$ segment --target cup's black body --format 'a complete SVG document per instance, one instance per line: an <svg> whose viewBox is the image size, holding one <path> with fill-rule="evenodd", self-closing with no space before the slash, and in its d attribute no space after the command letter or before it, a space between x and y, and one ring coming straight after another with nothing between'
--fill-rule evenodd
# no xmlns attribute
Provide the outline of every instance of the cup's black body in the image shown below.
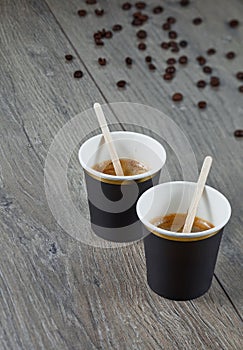
<svg viewBox="0 0 243 350"><path fill-rule="evenodd" d="M135 241L142 238L142 225L138 218L136 211L136 204L138 199L142 193L151 187L157 185L160 177L160 171L153 175L138 181L128 181L122 182L110 181L106 179L94 178L92 175L85 171L85 175L91 223L91 227L95 234L104 239L116 242L128 242Z"/></svg>
<svg viewBox="0 0 243 350"><path fill-rule="evenodd" d="M147 280L150 287L154 292L166 298L174 300L188 300L196 298L204 294L210 288L213 276L216 261L223 230L222 229L212 236L204 239L193 241L176 241L163 238L151 233L144 239L144 243L147 269ZM145 227L143 229L148 232Z"/></svg>

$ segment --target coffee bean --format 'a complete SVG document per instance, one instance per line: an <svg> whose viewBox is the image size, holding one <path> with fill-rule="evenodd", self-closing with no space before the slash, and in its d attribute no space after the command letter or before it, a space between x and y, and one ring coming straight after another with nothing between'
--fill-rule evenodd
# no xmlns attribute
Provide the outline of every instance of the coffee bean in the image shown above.
<svg viewBox="0 0 243 350"><path fill-rule="evenodd" d="M203 72L207 74L211 74L212 72L212 68L208 66L204 66L203 68Z"/></svg>
<svg viewBox="0 0 243 350"><path fill-rule="evenodd" d="M121 31L122 30L122 26L120 24L117 24L113 25L112 29L114 32Z"/></svg>
<svg viewBox="0 0 243 350"><path fill-rule="evenodd" d="M176 102L179 102L183 100L183 95L182 94L177 92L178 93L174 93L172 96L172 100Z"/></svg>
<svg viewBox="0 0 243 350"><path fill-rule="evenodd" d="M207 50L207 55L210 55L208 56L213 55L216 53L216 50L213 48L211 48Z"/></svg>
<svg viewBox="0 0 243 350"><path fill-rule="evenodd" d="M210 84L212 87L216 87L220 85L220 79L218 77L212 76L210 80Z"/></svg>
<svg viewBox="0 0 243 350"><path fill-rule="evenodd" d="M104 15L104 10L102 9L98 10L100 9L95 9L95 12L96 16L99 16L97 17L102 16Z"/></svg>
<svg viewBox="0 0 243 350"><path fill-rule="evenodd" d="M65 59L68 61L72 61L73 60L73 56L71 54L67 54L66 56L65 54Z"/></svg>
<svg viewBox="0 0 243 350"><path fill-rule="evenodd" d="M174 66L170 66L165 69L165 73L170 74L174 74L176 72L176 68Z"/></svg>
<svg viewBox="0 0 243 350"><path fill-rule="evenodd" d="M99 58L98 61L99 65L103 66L106 65L106 59L104 58Z"/></svg>
<svg viewBox="0 0 243 350"><path fill-rule="evenodd" d="M136 36L140 39L145 39L147 36L147 32L144 30L139 30L136 35L138 35Z"/></svg>
<svg viewBox="0 0 243 350"><path fill-rule="evenodd" d="M107 31L105 34L105 38L109 39L110 38L114 35L113 34L111 31Z"/></svg>
<svg viewBox="0 0 243 350"><path fill-rule="evenodd" d="M235 58L236 55L235 54L233 51L229 51L231 52L226 53L225 57L228 59L230 59L230 60Z"/></svg>
<svg viewBox="0 0 243 350"><path fill-rule="evenodd" d="M146 3L144 2L137 2L136 4L135 2L135 7L138 9L144 9L146 7Z"/></svg>
<svg viewBox="0 0 243 350"><path fill-rule="evenodd" d="M228 23L231 28L235 28L238 27L239 23L240 22L236 19L233 19L228 22L230 23Z"/></svg>
<svg viewBox="0 0 243 350"><path fill-rule="evenodd" d="M146 56L145 59L146 62L150 63L152 61L152 57L150 56Z"/></svg>
<svg viewBox="0 0 243 350"><path fill-rule="evenodd" d="M162 25L162 29L166 31L171 29L171 27L169 23L167 22Z"/></svg>
<svg viewBox="0 0 243 350"><path fill-rule="evenodd" d="M97 3L97 0L86 0L86 2L85 0L86 4L92 5Z"/></svg>
<svg viewBox="0 0 243 350"><path fill-rule="evenodd" d="M183 40L179 42L179 45L183 48L187 47L188 44L187 41Z"/></svg>
<svg viewBox="0 0 243 350"><path fill-rule="evenodd" d="M168 65L172 65L176 64L176 59L174 58L168 58L170 59L166 59L168 60L166 61Z"/></svg>
<svg viewBox="0 0 243 350"><path fill-rule="evenodd" d="M170 47L178 47L178 45L176 41L170 40L169 43Z"/></svg>
<svg viewBox="0 0 243 350"><path fill-rule="evenodd" d="M166 73L163 75L163 79L166 80L172 80L174 76L171 74Z"/></svg>
<svg viewBox="0 0 243 350"><path fill-rule="evenodd" d="M162 42L161 44L161 48L165 49L166 51L168 49L170 45L166 42Z"/></svg>
<svg viewBox="0 0 243 350"><path fill-rule="evenodd" d="M131 9L132 6L131 3L127 2L123 4L122 7L123 10L127 10Z"/></svg>
<svg viewBox="0 0 243 350"><path fill-rule="evenodd" d="M179 63L184 65L185 64L189 63L188 62L188 57L186 56L181 56L178 60Z"/></svg>
<svg viewBox="0 0 243 350"><path fill-rule="evenodd" d="M206 59L202 56L198 56L196 59L198 62L200 66L201 64L201 66L205 64L206 63Z"/></svg>
<svg viewBox="0 0 243 350"><path fill-rule="evenodd" d="M237 129L239 130L235 130L234 135L236 137L243 137L243 130Z"/></svg>
<svg viewBox="0 0 243 350"><path fill-rule="evenodd" d="M198 108L200 109L204 109L208 106L207 105L206 101L199 101L198 104Z"/></svg>
<svg viewBox="0 0 243 350"><path fill-rule="evenodd" d="M124 88L126 85L126 81L125 80L121 80L117 82L117 86L120 88Z"/></svg>
<svg viewBox="0 0 243 350"><path fill-rule="evenodd" d="M202 19L199 17L193 19L193 24L196 25L200 25L202 23Z"/></svg>
<svg viewBox="0 0 243 350"><path fill-rule="evenodd" d="M181 0L180 3L180 5L184 7L189 5L190 3L190 1L188 0Z"/></svg>
<svg viewBox="0 0 243 350"><path fill-rule="evenodd" d="M162 6L157 6L153 8L153 13L156 14L162 13L164 10Z"/></svg>
<svg viewBox="0 0 243 350"><path fill-rule="evenodd" d="M87 15L87 11L83 9L79 9L81 10L77 10L79 11L77 12L80 17L85 17Z"/></svg>
<svg viewBox="0 0 243 350"><path fill-rule="evenodd" d="M171 50L171 52L176 53L180 51L179 47L173 47Z"/></svg>
<svg viewBox="0 0 243 350"><path fill-rule="evenodd" d="M103 41L99 39L95 39L95 44L98 46L104 46L104 42Z"/></svg>
<svg viewBox="0 0 243 350"><path fill-rule="evenodd" d="M241 85L240 87L239 85L238 91L242 93L243 93L243 85Z"/></svg>
<svg viewBox="0 0 243 350"><path fill-rule="evenodd" d="M176 39L178 35L177 36L177 32L173 31L169 31L168 35L170 39Z"/></svg>
<svg viewBox="0 0 243 350"><path fill-rule="evenodd" d="M128 66L131 66L133 62L133 60L129 57L127 57L126 56L125 61Z"/></svg>
<svg viewBox="0 0 243 350"><path fill-rule="evenodd" d="M203 80L199 80L197 83L197 87L200 88L204 88L206 86L206 82Z"/></svg>
<svg viewBox="0 0 243 350"><path fill-rule="evenodd" d="M156 68L154 64L152 63L151 63L148 65L150 71L151 70L156 70Z"/></svg>
<svg viewBox="0 0 243 350"><path fill-rule="evenodd" d="M236 74L236 78L239 80L243 80L243 72L239 72Z"/></svg>
<svg viewBox="0 0 243 350"><path fill-rule="evenodd" d="M167 22L170 24L172 24L176 23L176 18L171 16L167 18Z"/></svg>
<svg viewBox="0 0 243 350"><path fill-rule="evenodd" d="M147 21L148 19L148 15L141 13L143 12L138 11L138 12L133 13L133 17L138 19L142 21Z"/></svg>
<svg viewBox="0 0 243 350"><path fill-rule="evenodd" d="M83 76L83 72L80 70L76 70L78 71L75 71L73 75L75 79L76 78L82 78Z"/></svg>
<svg viewBox="0 0 243 350"><path fill-rule="evenodd" d="M145 43L139 43L138 45L138 49L144 51L142 50L146 50L146 48L147 48Z"/></svg>
<svg viewBox="0 0 243 350"><path fill-rule="evenodd" d="M135 19L130 23L134 26L139 26L143 25L143 21L142 21L139 19Z"/></svg>

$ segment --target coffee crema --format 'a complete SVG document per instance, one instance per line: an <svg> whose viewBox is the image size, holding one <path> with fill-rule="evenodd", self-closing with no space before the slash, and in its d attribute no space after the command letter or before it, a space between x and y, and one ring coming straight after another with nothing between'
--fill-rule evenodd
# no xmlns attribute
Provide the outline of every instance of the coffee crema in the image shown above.
<svg viewBox="0 0 243 350"><path fill-rule="evenodd" d="M149 170L147 166L141 162L136 160L126 158L123 158L119 159L123 170L124 176L132 176L144 173L148 171ZM100 163L95 164L92 168L96 171L106 174L116 176L115 170L113 164L111 160L107 160Z"/></svg>
<svg viewBox="0 0 243 350"><path fill-rule="evenodd" d="M186 218L186 214L177 213L173 213L162 217L158 217L152 220L151 223L159 228L169 231L175 232L182 233L183 228ZM206 220L199 217L195 217L195 218L191 232L193 233L198 232L205 231L215 227L215 226Z"/></svg>

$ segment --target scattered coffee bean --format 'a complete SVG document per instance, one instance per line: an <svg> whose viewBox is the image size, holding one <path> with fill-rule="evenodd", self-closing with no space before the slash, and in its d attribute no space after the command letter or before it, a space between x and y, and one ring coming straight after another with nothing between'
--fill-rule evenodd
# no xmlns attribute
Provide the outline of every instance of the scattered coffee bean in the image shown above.
<svg viewBox="0 0 243 350"><path fill-rule="evenodd" d="M99 39L95 39L95 44L98 46L104 46L104 42L103 41Z"/></svg>
<svg viewBox="0 0 243 350"><path fill-rule="evenodd" d="M126 81L125 80L121 80L117 82L117 86L120 88L124 88L126 85Z"/></svg>
<svg viewBox="0 0 243 350"><path fill-rule="evenodd" d="M167 22L162 25L162 29L166 31L171 29L171 27L169 23Z"/></svg>
<svg viewBox="0 0 243 350"><path fill-rule="evenodd" d="M166 61L168 65L172 65L176 64L176 59L174 58L168 58L170 59L166 59L168 60Z"/></svg>
<svg viewBox="0 0 243 350"><path fill-rule="evenodd" d="M98 10L100 9L95 9L95 12L96 16L99 16L97 17L102 16L104 15L104 10L102 9Z"/></svg>
<svg viewBox="0 0 243 350"><path fill-rule="evenodd" d="M243 85L241 85L240 87L239 85L238 91L241 93L243 93Z"/></svg>
<svg viewBox="0 0 243 350"><path fill-rule="evenodd" d="M179 47L172 47L171 52L176 53L178 53L180 51Z"/></svg>
<svg viewBox="0 0 243 350"><path fill-rule="evenodd" d="M135 7L138 9L144 9L146 7L146 3L144 2L137 2L136 4L135 2Z"/></svg>
<svg viewBox="0 0 243 350"><path fill-rule="evenodd" d="M139 19L136 18L130 23L134 26L139 26L143 25L143 21L142 21Z"/></svg>
<svg viewBox="0 0 243 350"><path fill-rule="evenodd" d="M112 37L113 35L114 34L110 31L107 31L105 34L105 38L108 39Z"/></svg>
<svg viewBox="0 0 243 350"><path fill-rule="evenodd" d="M236 55L235 54L233 51L229 51L231 52L226 53L225 57L228 59L230 59L230 60L235 58Z"/></svg>
<svg viewBox="0 0 243 350"><path fill-rule="evenodd" d="M198 108L200 109L204 109L208 106L207 105L206 101L199 101L198 104Z"/></svg>
<svg viewBox="0 0 243 350"><path fill-rule="evenodd" d="M172 24L176 23L176 18L171 16L167 18L167 22L170 24Z"/></svg>
<svg viewBox="0 0 243 350"><path fill-rule="evenodd" d="M166 42L162 42L161 44L161 48L165 49L166 51L168 49L170 45Z"/></svg>
<svg viewBox="0 0 243 350"><path fill-rule="evenodd" d="M236 78L239 80L243 80L243 72L239 72L236 74Z"/></svg>
<svg viewBox="0 0 243 350"><path fill-rule="evenodd" d="M87 15L87 11L83 9L79 9L81 10L77 10L79 11L77 12L80 17L85 17Z"/></svg>
<svg viewBox="0 0 243 350"><path fill-rule="evenodd" d="M199 80L197 83L197 87L200 88L205 88L206 84L207 83L203 80Z"/></svg>
<svg viewBox="0 0 243 350"><path fill-rule="evenodd" d="M65 59L68 61L72 61L73 60L73 56L71 54L67 54L66 56L65 54Z"/></svg>
<svg viewBox="0 0 243 350"><path fill-rule="evenodd" d="M82 78L83 76L83 72L80 70L76 70L78 71L75 71L73 75L75 79L76 78Z"/></svg>
<svg viewBox="0 0 243 350"><path fill-rule="evenodd" d="M142 12L135 12L133 15L134 19L131 24L134 26L140 26L144 24L148 19L148 16L145 14L140 13Z"/></svg>
<svg viewBox="0 0 243 350"><path fill-rule="evenodd" d="M153 71L157 69L156 68L154 64L153 63L149 63L148 67L150 68L148 69Z"/></svg>
<svg viewBox="0 0 243 350"><path fill-rule="evenodd" d="M179 63L183 65L188 63L188 57L186 56L181 56L178 60Z"/></svg>
<svg viewBox="0 0 243 350"><path fill-rule="evenodd" d="M237 129L239 130L235 130L234 135L236 137L243 137L243 130Z"/></svg>
<svg viewBox="0 0 243 350"><path fill-rule="evenodd" d="M147 36L147 32L144 30L139 30L136 35L138 35L136 36L140 39L145 39Z"/></svg>
<svg viewBox="0 0 243 350"><path fill-rule="evenodd" d="M152 57L150 56L146 56L145 59L146 62L149 63L152 61Z"/></svg>
<svg viewBox="0 0 243 350"><path fill-rule="evenodd" d="M138 49L144 51L142 50L146 50L146 44L144 43L139 43L138 45Z"/></svg>
<svg viewBox="0 0 243 350"><path fill-rule="evenodd" d="M127 2L123 4L122 7L123 10L127 10L131 9L132 6L131 3Z"/></svg>
<svg viewBox="0 0 243 350"><path fill-rule="evenodd" d="M213 48L211 48L207 50L207 55L210 55L208 56L213 55L216 53L216 50Z"/></svg>
<svg viewBox="0 0 243 350"><path fill-rule="evenodd" d="M181 93L177 92L178 93L174 93L172 96L172 100L176 102L179 102L183 100L183 95Z"/></svg>
<svg viewBox="0 0 243 350"><path fill-rule="evenodd" d="M212 76L210 80L210 84L212 87L216 87L220 85L220 79L218 77Z"/></svg>
<svg viewBox="0 0 243 350"><path fill-rule="evenodd" d="M176 42L172 40L170 41L169 42L170 47L178 47L178 46L177 42Z"/></svg>
<svg viewBox="0 0 243 350"><path fill-rule="evenodd" d="M207 74L211 74L212 72L212 68L208 66L204 66L203 68L203 72Z"/></svg>
<svg viewBox="0 0 243 350"><path fill-rule="evenodd" d="M200 25L202 23L202 19L199 17L193 19L193 24L196 25Z"/></svg>
<svg viewBox="0 0 243 350"><path fill-rule="evenodd" d="M184 48L187 47L188 44L186 40L181 40L179 43L180 47Z"/></svg>
<svg viewBox="0 0 243 350"><path fill-rule="evenodd" d="M162 13L164 10L162 6L157 6L153 8L153 13L156 14Z"/></svg>
<svg viewBox="0 0 243 350"><path fill-rule="evenodd" d="M181 0L180 3L180 5L184 7L189 5L190 3L190 1L188 0Z"/></svg>
<svg viewBox="0 0 243 350"><path fill-rule="evenodd" d="M170 74L174 74L176 72L176 68L174 66L170 66L165 69L165 73Z"/></svg>
<svg viewBox="0 0 243 350"><path fill-rule="evenodd" d="M86 0L86 2L85 0L86 4L92 5L97 3L97 0Z"/></svg>
<svg viewBox="0 0 243 350"><path fill-rule="evenodd" d="M198 62L200 66L201 64L201 66L205 64L206 63L206 59L202 56L198 56L196 59Z"/></svg>
<svg viewBox="0 0 243 350"><path fill-rule="evenodd" d="M105 58L99 58L98 61L99 65L103 66L107 65L105 64L107 63Z"/></svg>
<svg viewBox="0 0 243 350"><path fill-rule="evenodd" d="M177 36L177 32L173 31L169 31L168 35L170 39L176 39L178 35Z"/></svg>
<svg viewBox="0 0 243 350"><path fill-rule="evenodd" d="M228 23L231 28L235 28L238 27L239 23L239 21L235 19L233 19L228 22L230 23Z"/></svg>
<svg viewBox="0 0 243 350"><path fill-rule="evenodd" d="M112 29L114 32L121 31L122 30L122 26L120 24L117 24L113 25Z"/></svg>
<svg viewBox="0 0 243 350"><path fill-rule="evenodd" d="M172 80L174 76L171 74L166 73L163 75L163 79L166 80Z"/></svg>
<svg viewBox="0 0 243 350"><path fill-rule="evenodd" d="M96 38L98 40L102 38L102 33L100 32L96 32L96 34L95 32L93 36L95 40Z"/></svg>
<svg viewBox="0 0 243 350"><path fill-rule="evenodd" d="M128 66L131 66L133 62L131 58L130 57L126 57L125 61Z"/></svg>

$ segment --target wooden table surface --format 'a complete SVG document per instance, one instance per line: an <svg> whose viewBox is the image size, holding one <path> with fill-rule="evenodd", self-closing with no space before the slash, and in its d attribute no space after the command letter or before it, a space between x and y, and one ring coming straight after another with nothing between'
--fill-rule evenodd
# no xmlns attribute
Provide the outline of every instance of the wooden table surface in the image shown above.
<svg viewBox="0 0 243 350"><path fill-rule="evenodd" d="M142 27L148 31L147 51L138 51L136 33L141 28L130 26L134 9L121 11L122 1L99 1L99 5L87 5L83 0L2 0L0 5L1 57L0 65L1 147L0 178L1 251L0 256L0 349L218 349L242 349L242 231L243 221L242 198L243 194L242 181L243 140L234 136L234 130L243 128L243 113L242 94L237 90L242 83L234 75L243 69L243 22L236 28L230 28L227 22L243 13L243 2L239 0L195 0L187 7L180 6L178 1L149 1L145 11L151 19ZM139 103L154 107L170 116L185 134L195 154L199 168L205 155L211 154L215 160L207 183L223 192L230 200L233 210L232 217L224 233L211 289L203 297L187 302L176 302L161 298L151 291L146 283L146 271L143 244L139 242L122 247L94 247L71 237L55 220L48 205L44 189L44 166L49 147L58 131L77 114L91 108L95 101L106 103L121 101ZM75 153L69 170L70 188L74 200L84 214L88 215L82 172ZM175 16L177 21L173 28L190 44L178 54L160 49L160 42L168 40L167 33L160 28L168 16ZM199 55L204 55L213 69L213 75L220 76L221 84L217 89L208 86L201 91L195 86L198 79L210 80L194 59ZM177 66L178 72L173 82L165 82L162 77L167 57L177 57L184 53L190 58L185 68ZM110 29L117 23L124 27L121 32L117 32L100 47L94 46L93 33L102 28ZM181 169L170 145L165 145L168 158L167 166L172 180L181 179ZM99 132L96 119L85 117L80 128L80 140L93 131ZM155 123L152 115L143 120L143 116L127 119L134 124L142 122L149 128L160 130L164 126ZM119 115L113 110L108 117L110 123L119 123L118 128L127 129ZM172 103L171 96L175 91L183 92L184 100L181 104ZM144 61L145 55L151 55L157 69L151 72ZM162 14L152 15L153 6L162 4L165 10ZM127 68L123 60L129 55L134 61L133 68ZM201 100L207 100L208 108L200 111L196 103ZM117 89L116 82L123 79L128 82L126 89ZM84 74L82 79L73 79L73 71L81 69ZM106 11L103 17L94 16L94 9L99 7ZM97 64L98 56L107 58L107 66L102 67ZM88 11L87 17L79 17L76 12L82 7ZM233 50L237 56L232 60L226 59L224 54ZM196 17L202 17L203 23L195 27L191 20ZM209 57L204 51L215 46L217 53ZM73 62L65 62L65 54L73 54Z"/></svg>

